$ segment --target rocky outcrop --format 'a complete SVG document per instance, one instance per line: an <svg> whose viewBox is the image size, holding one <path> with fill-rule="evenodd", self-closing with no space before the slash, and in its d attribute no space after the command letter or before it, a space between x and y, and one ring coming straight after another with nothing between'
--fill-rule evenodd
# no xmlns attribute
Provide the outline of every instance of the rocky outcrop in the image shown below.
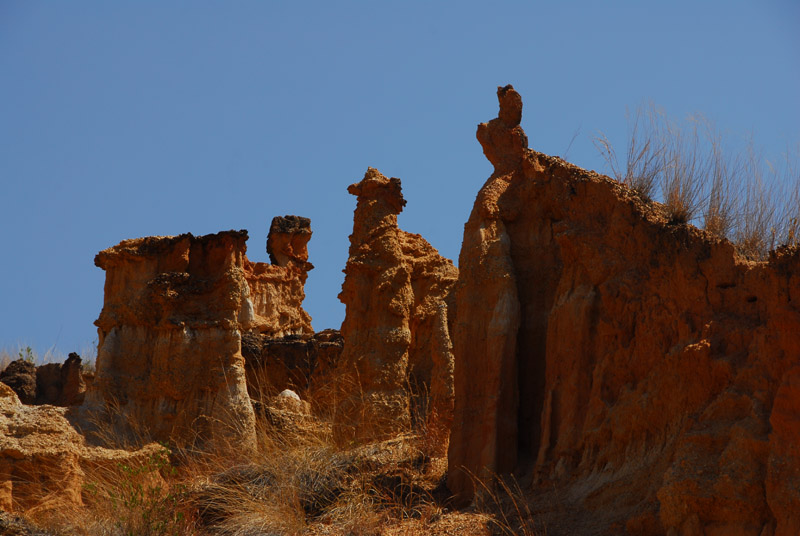
<svg viewBox="0 0 800 536"><path fill-rule="evenodd" d="M338 330L326 330L312 335L291 335L280 338L274 338L256 333L242 334L242 353L245 359L245 365L248 388L251 398L255 400L273 396L285 390L289 389L305 395L312 386L323 389L332 381L331 374L337 363L343 347L343 340Z"/></svg>
<svg viewBox="0 0 800 536"><path fill-rule="evenodd" d="M67 406L80 405L84 400L86 385L82 369L80 356L71 352L64 364L56 363L48 363L37 367L33 363L20 359L12 362L0 374L0 381L11 387L24 404L47 404L61 406Z"/></svg>
<svg viewBox="0 0 800 536"><path fill-rule="evenodd" d="M272 338L279 338L289 335L314 334L311 324L311 318L301 305L305 297L304 287L308 271L314 268L308 260L307 244L312 235L309 219L296 216L285 216L273 218L267 241L267 251L272 263L256 263L244 260L244 274L250 293L249 302L252 306L253 321L251 329Z"/></svg>
<svg viewBox="0 0 800 536"><path fill-rule="evenodd" d="M159 445L153 444L131 451L111 449L88 445L84 436L73 427L71 420L75 415L75 410L47 405L41 406L23 405L10 387L0 383L0 509L8 512L27 511L35 507L39 510L82 504L83 488L93 471L113 471L120 463L135 464L143 461L160 449Z"/></svg>
<svg viewBox="0 0 800 536"><path fill-rule="evenodd" d="M254 414L247 391L241 334L250 332L273 337L287 334L311 332L310 318L300 305L304 297L303 284L310 265L307 261L308 219L293 228L280 227L280 237L270 241L272 254L285 266L251 262L245 257L247 231L231 231L197 237L189 234L128 240L99 253L94 262L106 271L104 307L98 320L99 346L96 375L87 398L87 408L115 407L127 421L146 427L155 440L211 445L235 443L243 452L254 445Z"/></svg>
<svg viewBox="0 0 800 536"><path fill-rule="evenodd" d="M337 369L337 424L340 433L361 438L374 438L409 429L413 415L423 421L432 416L440 423L448 424L452 413L452 354L447 322L447 299L458 273L452 262L444 258L420 236L402 231L397 227L397 216L405 205L399 179L387 178L371 167L362 181L349 187L347 191L358 197L353 230L340 300L346 305L346 316L341 329L345 344Z"/></svg>
<svg viewBox="0 0 800 536"><path fill-rule="evenodd" d="M37 395L36 404L48 404L60 406L73 406L82 404L87 388L82 369L82 361L79 355L71 352L63 364L57 363L50 363L37 367L36 374Z"/></svg>
<svg viewBox="0 0 800 536"><path fill-rule="evenodd" d="M7 367L0 373L0 382L10 387L23 404L34 404L36 400L36 367L34 363L21 359L10 362Z"/></svg>
<svg viewBox="0 0 800 536"><path fill-rule="evenodd" d="M550 534L798 534L800 519L800 418L800 252L796 249L778 250L767 263L754 263L738 257L732 245L688 225L670 223L663 209L608 178L529 149L520 123L522 105L519 95L509 86L498 89L500 117L478 127L477 137L495 170L479 193L465 230L459 265L454 332L456 408L450 443L448 486L463 503L474 494L470 473L482 477L515 470L529 481L538 506L556 501L559 507L541 513Z"/></svg>

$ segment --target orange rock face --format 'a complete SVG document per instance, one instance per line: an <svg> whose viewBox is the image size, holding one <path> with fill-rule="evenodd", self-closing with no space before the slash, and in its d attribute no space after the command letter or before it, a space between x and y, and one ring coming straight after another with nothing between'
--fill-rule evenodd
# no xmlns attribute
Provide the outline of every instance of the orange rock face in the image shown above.
<svg viewBox="0 0 800 536"><path fill-rule="evenodd" d="M413 418L433 419L445 427L451 419L453 398L451 346L447 323L447 299L458 273L452 262L444 258L420 236L402 231L397 227L397 216L405 205L399 179L387 178L371 167L362 181L349 187L347 191L358 197L345 280L339 298L346 306L346 316L341 329L344 345L336 373L338 389L341 393L337 409L337 424L360 438L378 437L408 429Z"/></svg>
<svg viewBox="0 0 800 536"><path fill-rule="evenodd" d="M245 260L244 267L245 278L248 284L254 317L253 329L263 335L275 338L288 335L313 334L310 315L301 306L305 297L304 286L308 273L314 267L308 260L307 244L312 235L309 219L295 216L286 216L273 218L267 242L267 250L272 263L255 263Z"/></svg>
<svg viewBox="0 0 800 536"><path fill-rule="evenodd" d="M310 318L301 307L305 277L310 264L291 261L285 266L249 262L245 256L247 235L245 231L230 231L199 237L188 234L172 237L152 237L125 241L98 254L95 263L106 271L104 307L97 321L99 340L96 376L87 395L87 409L115 407L130 421L147 428L154 439L179 443L197 442L201 445L234 442L243 452L254 445L254 414L247 390L241 346L242 333L252 331L273 336L311 331ZM303 248L311 229L305 229Z"/></svg>
<svg viewBox="0 0 800 536"><path fill-rule="evenodd" d="M464 502L474 494L470 473L484 477L517 469L529 478L539 504L558 499L560 511L572 517L572 525L553 516L547 533L672 534L798 534L800 526L800 259L797 249L777 252L768 263L752 263L738 257L732 245L688 225L670 224L659 204L645 202L615 181L529 149L520 125L521 98L510 86L498 90L500 117L478 127L478 140L496 169L479 193L465 229L455 299L454 345L456 406L449 451L449 488ZM586 519L592 531L575 528L578 519Z"/></svg>

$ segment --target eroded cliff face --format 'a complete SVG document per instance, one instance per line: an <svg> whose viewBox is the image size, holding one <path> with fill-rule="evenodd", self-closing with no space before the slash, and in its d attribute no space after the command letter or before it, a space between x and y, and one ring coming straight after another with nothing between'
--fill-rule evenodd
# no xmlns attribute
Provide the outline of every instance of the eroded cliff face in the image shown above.
<svg viewBox="0 0 800 536"><path fill-rule="evenodd" d="M98 254L95 263L106 271L104 306L98 321L99 345L96 376L87 396L87 409L112 408L127 420L146 428L154 439L207 447L218 444L234 444L244 452L254 447L254 415L247 388L241 340L243 333L251 332L272 337L311 332L310 317L302 308L303 286L308 268L306 245L311 233L306 219L301 239L293 240L290 232L283 242L295 245L294 255L280 265L250 262L245 256L247 233L232 231L197 237L188 234L172 237L152 237L125 241Z"/></svg>
<svg viewBox="0 0 800 536"><path fill-rule="evenodd" d="M542 503L556 499L562 512L572 517L572 530L587 522L577 533L682 534L800 534L800 254L796 249L779 251L766 263L752 263L738 257L732 245L687 225L670 225L659 205L645 202L615 181L529 149L520 124L522 104L519 95L509 86L498 89L500 117L478 127L478 139L495 170L479 193L465 230L459 265L454 334L456 406L450 444L448 486L464 502L474 494L469 472L483 477L518 469ZM548 527L548 534L560 534L557 515Z"/></svg>
<svg viewBox="0 0 800 536"><path fill-rule="evenodd" d="M358 198L350 248L340 300L346 305L346 316L341 329L344 345L335 376L340 397L337 401L337 427L360 438L376 438L409 429L413 419L432 420L431 425L447 427L451 419L453 399L451 343L448 330L446 300L459 273L450 260L444 258L420 236L400 230L397 225L397 216L405 205L399 179L386 177L370 167L361 182L351 185L347 190Z"/></svg>

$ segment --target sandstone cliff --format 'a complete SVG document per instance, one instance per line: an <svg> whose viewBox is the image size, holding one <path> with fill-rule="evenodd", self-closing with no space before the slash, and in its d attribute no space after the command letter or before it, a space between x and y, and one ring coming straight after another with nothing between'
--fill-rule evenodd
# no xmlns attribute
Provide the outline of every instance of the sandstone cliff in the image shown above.
<svg viewBox="0 0 800 536"><path fill-rule="evenodd" d="M459 273L450 260L444 258L420 236L400 230L397 225L397 216L405 205L399 179L387 178L370 167L361 182L351 185L347 190L357 197L353 230L340 300L346 305L346 316L341 329L344 345L336 375L336 380L341 397L337 402L337 425L361 438L378 437L408 429L413 418L438 426L449 426L453 401L451 344L448 330L446 300Z"/></svg>
<svg viewBox="0 0 800 536"><path fill-rule="evenodd" d="M516 469L537 499L534 504L554 503L547 534L799 534L800 528L800 252L795 249L775 252L768 263L752 263L738 257L729 241L718 240L689 225L670 224L658 204L646 202L615 181L526 148L527 138L519 125L522 107L520 96L509 86L498 89L500 117L478 127L477 137L495 170L479 193L465 230L459 264L454 337L456 406L449 451L449 488L464 502L474 494L469 472L484 477Z"/></svg>

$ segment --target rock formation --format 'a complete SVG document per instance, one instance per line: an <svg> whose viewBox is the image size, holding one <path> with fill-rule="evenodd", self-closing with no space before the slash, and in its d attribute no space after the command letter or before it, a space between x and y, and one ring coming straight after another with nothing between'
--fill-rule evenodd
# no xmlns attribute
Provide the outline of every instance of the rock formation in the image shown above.
<svg viewBox="0 0 800 536"><path fill-rule="evenodd" d="M23 404L34 404L36 400L36 367L34 363L21 359L17 359L9 364L0 374L0 382L10 387Z"/></svg>
<svg viewBox="0 0 800 536"><path fill-rule="evenodd" d="M273 396L289 388L304 395L313 385L319 389L323 389L331 382L331 374L337 363L342 350L343 340L339 331L330 329L311 335L291 335L279 338L274 338L256 333L242 334L242 353L244 357L248 388L251 398L256 399L265 396Z"/></svg>
<svg viewBox="0 0 800 536"><path fill-rule="evenodd" d="M99 346L96 376L87 397L87 409L115 407L127 421L146 427L154 439L179 443L196 442L233 442L244 452L254 445L254 415L246 385L244 361L241 351L243 333L252 332L272 336L311 332L310 318L301 306L306 273L311 267L304 247L311 235L307 220L301 218L296 229L288 229L276 218L272 226L280 229L280 237L268 240L270 254L285 265L253 263L245 257L247 233L231 231L197 237L189 234L128 240L99 253L94 262L106 271L104 307L98 319ZM296 230L300 238L291 238Z"/></svg>
<svg viewBox="0 0 800 536"><path fill-rule="evenodd" d="M413 415L423 420L432 416L441 424L448 425L452 412L452 354L447 322L447 297L459 273L450 260L444 258L420 236L402 231L397 227L397 216L405 205L399 179L389 179L370 167L361 182L349 186L348 191L357 197L353 230L340 300L346 305L346 316L341 329L345 344L337 370L337 424L343 433L362 438L373 438L408 429Z"/></svg>
<svg viewBox="0 0 800 536"><path fill-rule="evenodd" d="M456 406L449 450L449 487L463 503L474 494L470 473L483 477L515 470L531 483L538 504L556 501L557 510L571 521L560 526L557 514L548 525L548 534L716 534L789 535L800 531L800 250L780 249L764 264L740 259L731 244L688 225L670 223L663 209L608 178L529 149L520 125L522 101L512 87L499 88L500 117L478 127L477 137L495 170L479 193L464 232L455 299L454 345Z"/></svg>
<svg viewBox="0 0 800 536"><path fill-rule="evenodd" d="M17 395L23 404L50 404L54 406L76 406L81 404L86 393L86 384L81 366L81 359L79 355L72 352L64 363L49 363L38 366L21 358L11 362L0 374L0 381L9 386Z"/></svg>
<svg viewBox="0 0 800 536"><path fill-rule="evenodd" d="M274 338L278 338L288 335L313 334L310 315L302 309L302 302L305 297L304 286L308 272L314 267L308 260L307 244L312 235L309 219L296 216L275 217L272 221L267 241L267 251L272 263L254 263L245 259L244 270L254 314L253 329L259 333Z"/></svg>
<svg viewBox="0 0 800 536"><path fill-rule="evenodd" d="M63 364L57 363L49 363L36 368L36 404L48 404L60 406L70 406L79 405L83 402L87 388L83 375L80 356L75 353L70 353L67 359Z"/></svg>
<svg viewBox="0 0 800 536"><path fill-rule="evenodd" d="M93 471L112 470L120 463L134 464L142 461L160 449L160 445L154 444L133 451L115 450L88 445L84 437L69 423L76 410L47 405L41 406L23 405L11 388L0 382L0 510L11 512L27 510L35 506L40 509L61 508L65 505L81 505L87 475Z"/></svg>

